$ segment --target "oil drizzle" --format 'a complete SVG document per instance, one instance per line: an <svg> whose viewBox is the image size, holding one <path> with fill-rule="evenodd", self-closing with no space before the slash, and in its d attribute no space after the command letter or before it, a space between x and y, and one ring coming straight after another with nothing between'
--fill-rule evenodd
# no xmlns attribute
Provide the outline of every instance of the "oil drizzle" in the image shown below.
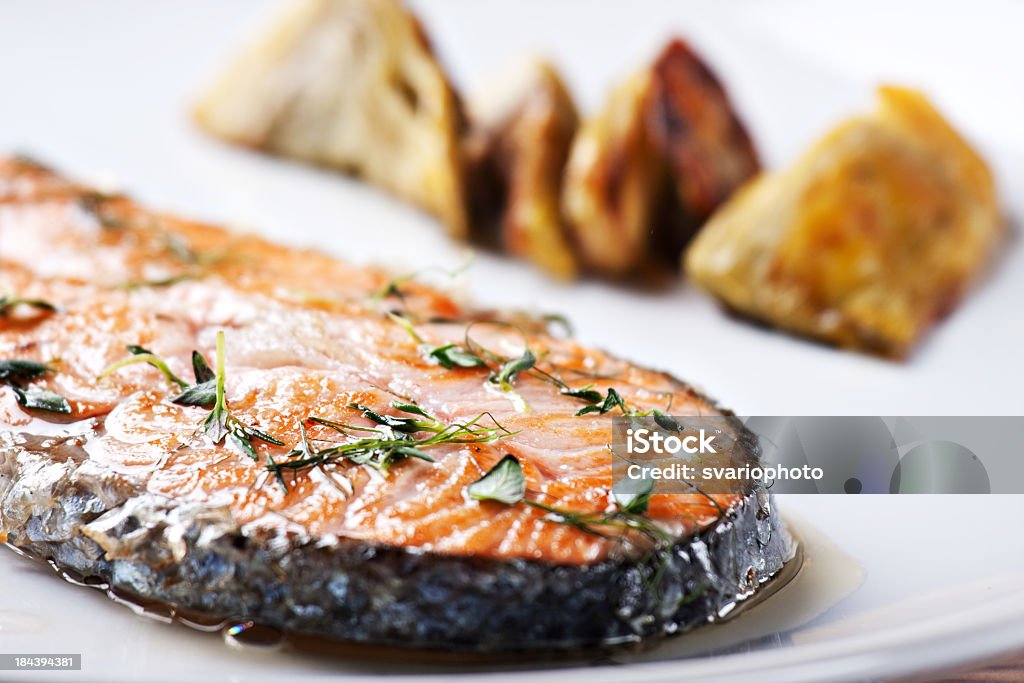
<svg viewBox="0 0 1024 683"><path fill-rule="evenodd" d="M221 629L224 640L229 646L239 648L249 648L274 649L281 648L285 642L285 635L283 631L272 627L256 623L251 620L244 620L225 626Z"/></svg>
<svg viewBox="0 0 1024 683"><path fill-rule="evenodd" d="M738 601L724 618L686 633L684 637L667 638L648 645L593 648L573 651L562 650L494 653L455 653L439 650L402 650L401 662L394 661L396 648L383 645L366 645L291 634L246 618L215 619L138 598L110 586L103 578L80 576L57 567L52 561L47 564L67 582L100 590L111 600L131 608L137 614L164 623L175 623L201 633L220 633L227 647L237 650L290 653L366 662L419 672L491 671L500 662L504 671L586 665L622 664L781 647L791 643L788 632L818 616L854 590L864 577L862 568L803 520L786 519L787 525L798 547L808 554L805 562L801 551L773 578L760 586L752 596ZM12 546L20 555L39 560Z"/></svg>

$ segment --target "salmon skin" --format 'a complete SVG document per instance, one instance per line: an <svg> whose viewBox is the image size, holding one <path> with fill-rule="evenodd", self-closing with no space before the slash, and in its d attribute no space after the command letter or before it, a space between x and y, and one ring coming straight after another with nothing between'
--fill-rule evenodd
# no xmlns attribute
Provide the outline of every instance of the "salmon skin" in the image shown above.
<svg viewBox="0 0 1024 683"><path fill-rule="evenodd" d="M496 313L470 307L433 288L377 269L352 267L316 251L287 248L255 237L147 211L124 196L104 194L69 181L32 161L0 160L0 297L0 407L0 537L16 549L78 575L97 577L123 593L213 618L245 618L290 632L371 644L484 651L573 648L638 642L713 621L766 584L793 555L794 546L763 487L718 496L656 494L629 510L611 495L611 416L624 413L727 414L686 384L548 332L544 320L518 315L496 323ZM522 473L519 500L478 499L468 488L511 454Z"/></svg>

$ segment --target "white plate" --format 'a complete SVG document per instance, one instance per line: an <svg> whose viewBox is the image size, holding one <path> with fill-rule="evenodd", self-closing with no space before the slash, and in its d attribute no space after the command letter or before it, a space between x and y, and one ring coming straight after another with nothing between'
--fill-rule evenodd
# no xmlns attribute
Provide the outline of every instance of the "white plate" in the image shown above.
<svg viewBox="0 0 1024 683"><path fill-rule="evenodd" d="M732 681L848 681L921 673L996 655L1024 645L1024 548L1006 522L1020 518L1021 499L1009 496L883 497L804 496L779 500L805 546L806 562L801 574L774 596L732 620L665 643L641 655L620 655L597 662L578 659L562 663L521 661L464 665L417 663L413 654L400 653L393 658L313 657L276 650L234 649L218 636L135 616L97 591L60 582L48 567L12 556L0 556L0 585L4 586L0 622L0 649L6 652L82 653L84 677L109 681L236 681L303 680L336 674L345 680L442 681L458 671L498 683L534 683L538 670L558 669L558 680L568 683L701 680ZM18 680L81 680L80 674L25 673Z"/></svg>
<svg viewBox="0 0 1024 683"><path fill-rule="evenodd" d="M464 87L483 82L505 62L532 49L555 57L585 107L595 107L605 89L656 51L665 35L680 31L697 43L727 82L770 166L787 162L838 117L871 104L871 87L881 80L922 86L987 155L996 170L1010 219L1019 222L1024 194L1024 91L1017 87L1022 54L1016 33L1024 22L1024 5L996 0L969 3L780 1L719 3L476 2L472 0L420 0L419 5L440 51ZM297 244L318 245L354 261L384 263L401 271L463 262L462 248L448 243L431 220L358 182L217 145L188 125L188 98L236 41L241 28L266 15L264 4L243 0L146 3L106 0L89 3L36 2L0 5L0 150L22 150L88 180L116 183L154 206L255 230ZM801 625L799 611L822 606L810 571L797 584L715 633L716 645L756 634L743 653L695 656L708 636L683 638L621 665L563 669L561 680L750 680L839 680L920 672L1024 647L1024 550L1011 531L1024 511L1024 496L789 499L781 501L809 539L810 568L838 552L820 545L805 519L848 554L867 577L846 599ZM683 286L648 295L593 282L558 286L522 264L481 254L469 277L467 293L485 303L567 312L582 339L687 378L742 414L1024 414L1020 349L1024 347L1024 251L1015 239L988 281L902 365L840 352L741 323L723 315L712 301ZM18 558L0 553L0 651L83 652L86 670L65 680L253 680L329 674L443 673L435 667L296 657L282 653L235 652L212 637L138 618L94 592L66 585ZM501 665L494 677L537 678Z"/></svg>

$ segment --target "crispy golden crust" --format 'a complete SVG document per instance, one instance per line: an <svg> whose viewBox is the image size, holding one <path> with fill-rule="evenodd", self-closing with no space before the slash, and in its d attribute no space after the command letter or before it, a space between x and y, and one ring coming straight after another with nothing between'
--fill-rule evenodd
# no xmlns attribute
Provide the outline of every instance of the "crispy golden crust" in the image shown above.
<svg viewBox="0 0 1024 683"><path fill-rule="evenodd" d="M693 280L736 310L782 328L840 345L897 357L904 356L918 339L953 307L988 262L1003 233L993 179L984 162L920 93L900 88L881 88L877 112L841 123L788 170L760 177L734 198L707 225L686 254L685 265Z"/></svg>
<svg viewBox="0 0 1024 683"><path fill-rule="evenodd" d="M464 120L456 94L437 62L418 20L397 0L303 0L291 6L279 20L235 59L197 104L194 115L201 128L229 141L357 174L438 216L456 237L468 232L459 144Z"/></svg>
<svg viewBox="0 0 1024 683"><path fill-rule="evenodd" d="M585 264L594 271L614 277L675 267L675 258L713 211L759 169L757 154L721 83L687 44L675 38L647 69L637 74L612 93L603 110L584 125L573 146L566 174L563 204Z"/></svg>
<svg viewBox="0 0 1024 683"><path fill-rule="evenodd" d="M572 140L578 128L578 115L571 96L555 68L549 62L537 61L529 64L527 73L518 76L521 81L510 103L491 112L478 112L477 127L467 145L470 189L474 197L473 224L479 236L512 254L526 258L556 278L569 280L577 274L577 261L561 214L560 199L563 173ZM477 109L486 109L490 103L482 103Z"/></svg>
<svg viewBox="0 0 1024 683"><path fill-rule="evenodd" d="M476 116L471 129L455 92L436 61L418 21L396 0L301 0L255 44L241 54L196 107L197 122L211 133L233 142L332 167L361 176L433 212L449 226L452 236L479 240L531 261L558 279L570 279L583 270L609 277L659 278L675 267L677 255L712 211L758 168L756 153L721 84L687 44L674 39L651 65L614 90L602 110L580 126L574 102L554 68L543 61L533 65L528 78L498 117Z"/></svg>
<svg viewBox="0 0 1024 683"><path fill-rule="evenodd" d="M589 270L608 276L619 277L635 274L648 260L651 233L656 222L664 216L658 214L668 181L666 164L651 141L644 114L653 83L651 73L646 70L636 74L614 90L600 112L584 122L572 145L564 179L562 205L583 262Z"/></svg>
<svg viewBox="0 0 1024 683"><path fill-rule="evenodd" d="M719 80L710 69L686 43L677 39L669 43L652 66L651 92L646 109L647 123L652 141L671 168L673 182L683 211L689 219L689 234L678 235L682 246L719 206L742 184L758 172L761 167L753 143Z"/></svg>

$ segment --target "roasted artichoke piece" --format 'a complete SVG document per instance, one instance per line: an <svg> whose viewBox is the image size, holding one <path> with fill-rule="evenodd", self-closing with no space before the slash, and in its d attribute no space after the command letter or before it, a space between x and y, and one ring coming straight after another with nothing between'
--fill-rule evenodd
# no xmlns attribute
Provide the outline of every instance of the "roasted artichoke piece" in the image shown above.
<svg viewBox="0 0 1024 683"><path fill-rule="evenodd" d="M676 39L667 45L652 66L652 88L647 107L647 123L653 143L669 165L682 214L676 218L669 236L677 242L671 246L679 252L718 206L722 203L742 184L758 172L761 167L753 143L720 82L709 68L684 41Z"/></svg>
<svg viewBox="0 0 1024 683"><path fill-rule="evenodd" d="M397 0L302 0L290 6L281 19L237 57L195 107L195 118L203 129L229 141L356 174L424 208L442 219L457 237L468 232L459 144L464 125L458 98L437 61L417 19Z"/></svg>
<svg viewBox="0 0 1024 683"><path fill-rule="evenodd" d="M562 206L582 262L588 269L607 276L620 277L634 274L647 265L653 245L652 236L658 223L664 220L663 201L667 194L668 176L666 163L653 144L646 123L645 111L652 91L653 80L651 70L644 70L634 75L613 91L601 111L583 123L571 147L564 178Z"/></svg>
<svg viewBox="0 0 1024 683"><path fill-rule="evenodd" d="M680 252L712 212L760 168L752 143L720 82L687 44L677 39L670 42L651 65L612 93L603 111L584 124L571 153L567 169L563 206L587 267L613 277L675 266Z"/></svg>
<svg viewBox="0 0 1024 683"><path fill-rule="evenodd" d="M469 101L474 128L467 141L467 175L472 201L472 222L478 237L508 253L524 257L558 279L571 279L577 273L577 262L562 216L560 204L562 177L570 146L578 126L578 116L573 100L555 68L547 62L538 60L528 63L508 78L499 78L496 83L504 92L497 94L487 93Z"/></svg>
<svg viewBox="0 0 1024 683"><path fill-rule="evenodd" d="M843 122L810 150L792 168L759 177L728 202L703 229L685 255L685 266L692 279L738 312L785 329L837 344L893 357L903 357L934 323L950 312L972 282L980 276L1004 232L991 173L984 162L921 93L901 88L881 87L877 112Z"/></svg>

